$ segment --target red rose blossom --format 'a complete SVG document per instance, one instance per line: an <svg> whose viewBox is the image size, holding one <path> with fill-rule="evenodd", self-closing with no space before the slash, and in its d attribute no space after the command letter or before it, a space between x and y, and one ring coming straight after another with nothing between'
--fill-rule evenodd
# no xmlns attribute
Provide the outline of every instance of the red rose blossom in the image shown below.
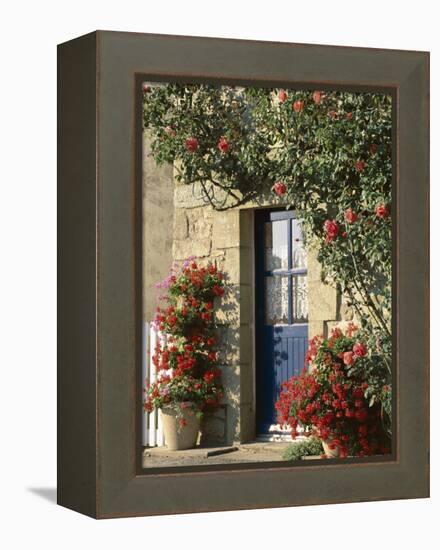
<svg viewBox="0 0 440 550"><path fill-rule="evenodd" d="M217 144L218 148L221 152L225 154L229 151L230 147L230 145L226 138L225 137L221 137Z"/></svg>
<svg viewBox="0 0 440 550"><path fill-rule="evenodd" d="M280 89L278 93L278 98L281 103L282 103L286 101L288 96L287 92L284 89Z"/></svg>
<svg viewBox="0 0 440 550"><path fill-rule="evenodd" d="M344 352L343 357L343 361L345 365L350 366L354 364L355 360L354 353L351 351L347 351L349 352Z"/></svg>
<svg viewBox="0 0 440 550"><path fill-rule="evenodd" d="M188 151L192 153L197 151L199 147L199 143L196 137L190 137L185 140L185 147Z"/></svg>
<svg viewBox="0 0 440 550"><path fill-rule="evenodd" d="M298 113L303 110L304 105L304 101L300 100L296 100L293 104L293 106L292 107L295 113Z"/></svg>
<svg viewBox="0 0 440 550"><path fill-rule="evenodd" d="M355 167L358 172L362 172L365 168L365 162L362 160L357 160L355 164Z"/></svg>
<svg viewBox="0 0 440 550"><path fill-rule="evenodd" d="M319 91L314 91L312 97L315 104L320 104L321 102L322 97L321 96L321 92Z"/></svg>
<svg viewBox="0 0 440 550"><path fill-rule="evenodd" d="M276 182L273 186L273 192L279 196L283 196L286 192L287 189L285 184L284 183L279 181L280 182Z"/></svg>
<svg viewBox="0 0 440 550"><path fill-rule="evenodd" d="M377 217L384 219L388 217L389 215L389 211L385 204L381 204L377 206L375 212Z"/></svg>
<svg viewBox="0 0 440 550"><path fill-rule="evenodd" d="M350 208L349 208L345 211L344 215L345 219L348 223L353 223L357 221L358 217L358 215Z"/></svg>
<svg viewBox="0 0 440 550"><path fill-rule="evenodd" d="M339 232L339 227L336 221L334 220L326 220L324 224L324 229L326 233L326 241L330 241L334 240L337 236Z"/></svg>
<svg viewBox="0 0 440 550"><path fill-rule="evenodd" d="M355 355L359 357L363 357L367 354L367 350L366 346L362 343L360 342L356 342L353 347L353 351Z"/></svg>

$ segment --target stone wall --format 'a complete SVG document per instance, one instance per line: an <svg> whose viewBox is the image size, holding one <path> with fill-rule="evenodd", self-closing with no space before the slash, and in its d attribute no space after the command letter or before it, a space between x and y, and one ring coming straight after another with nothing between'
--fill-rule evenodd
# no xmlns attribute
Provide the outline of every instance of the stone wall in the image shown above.
<svg viewBox="0 0 440 550"><path fill-rule="evenodd" d="M205 203L198 188L178 183L172 176L171 168L156 168L151 158L147 157L144 175L144 239L146 243L144 260L145 274L145 311L149 314L156 302L148 294L151 286L166 275L173 262L181 263L191 256L203 262L214 260L228 274L227 291L221 301L221 307L216 306L216 319L219 325L220 358L225 395L223 406L214 414L205 418L203 443L216 444L251 441L255 436L254 280L254 212L257 207L282 206L277 198L265 198L257 204L250 204L220 212L214 210ZM324 283L322 272L315 249L309 247L308 257L309 337L319 334L327 334L332 327L352 319L352 313L332 286Z"/></svg>
<svg viewBox="0 0 440 550"><path fill-rule="evenodd" d="M158 167L152 157L148 140L144 135L143 146L143 171L142 194L143 220L143 319L147 322L152 321L157 303L157 291L155 284L164 279L168 274L173 262L172 252L173 238L174 192L173 169L170 165Z"/></svg>

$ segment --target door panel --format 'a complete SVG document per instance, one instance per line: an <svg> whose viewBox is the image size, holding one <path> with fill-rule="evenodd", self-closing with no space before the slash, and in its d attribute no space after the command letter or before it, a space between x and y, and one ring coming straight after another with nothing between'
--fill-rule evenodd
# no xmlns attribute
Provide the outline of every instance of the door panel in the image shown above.
<svg viewBox="0 0 440 550"><path fill-rule="evenodd" d="M276 416L275 403L278 398L282 383L294 375L298 375L303 367L308 342L307 257L303 242L300 224L292 211L258 211L255 216L256 298L256 312L257 392L257 432L261 434L268 432L271 425L276 424Z"/></svg>

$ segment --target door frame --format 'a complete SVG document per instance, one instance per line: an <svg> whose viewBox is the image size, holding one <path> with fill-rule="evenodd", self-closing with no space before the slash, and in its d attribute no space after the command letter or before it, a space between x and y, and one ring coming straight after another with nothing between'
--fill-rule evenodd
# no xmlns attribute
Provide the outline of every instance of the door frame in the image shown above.
<svg viewBox="0 0 440 550"><path fill-rule="evenodd" d="M268 432L261 432L259 427L260 423L259 415L262 404L261 393L261 389L266 379L262 363L264 340L259 334L259 330L264 326L264 316L265 312L264 301L265 297L264 280L266 273L264 266L264 226L265 222L289 219L297 219L296 211L280 207L276 208L270 207L255 210L254 215L254 300L255 306L254 317L255 321L254 330L255 352L255 427L257 436L267 436ZM293 324L292 300L288 299L288 315L289 323ZM283 437L284 431L272 425L269 431L275 430L275 435ZM288 234L287 243L288 249L292 250L292 231L289 229ZM288 286L289 297L292 293L292 278L289 277ZM291 274L291 267L290 262L286 273ZM285 431L286 436L290 437L290 431ZM307 275L307 268L303 272ZM278 274L283 274L283 271L279 271ZM303 324L308 325L308 322Z"/></svg>

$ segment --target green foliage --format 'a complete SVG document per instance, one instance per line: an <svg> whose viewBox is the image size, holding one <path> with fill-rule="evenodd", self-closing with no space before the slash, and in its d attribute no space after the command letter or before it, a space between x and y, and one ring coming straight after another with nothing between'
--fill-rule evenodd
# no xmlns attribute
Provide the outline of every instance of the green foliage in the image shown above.
<svg viewBox="0 0 440 550"><path fill-rule="evenodd" d="M311 436L304 439L296 441L286 448L282 455L284 460L299 460L306 456L318 456L323 454L324 452L320 439L316 437Z"/></svg>

